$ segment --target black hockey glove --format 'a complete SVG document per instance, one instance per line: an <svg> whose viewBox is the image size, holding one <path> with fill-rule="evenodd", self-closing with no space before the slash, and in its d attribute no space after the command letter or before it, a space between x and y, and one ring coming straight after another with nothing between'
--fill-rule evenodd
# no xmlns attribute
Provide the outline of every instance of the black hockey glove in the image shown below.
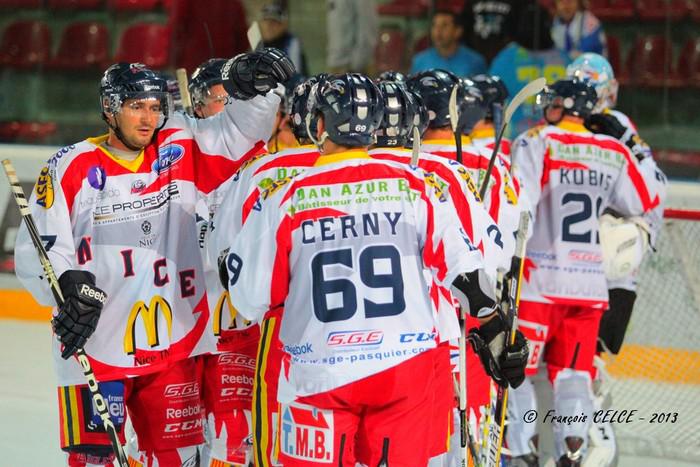
<svg viewBox="0 0 700 467"><path fill-rule="evenodd" d="M224 289L228 290L229 280L228 268L226 263L226 259L229 252L229 248L225 248L227 249L221 251L217 259L218 270L220 282Z"/></svg>
<svg viewBox="0 0 700 467"><path fill-rule="evenodd" d="M478 328L472 328L469 333L469 339L475 352L481 360L486 372L492 377L497 384L503 387L511 386L516 389L524 380L529 351L527 341L520 331L516 330L515 342L511 345L505 345L508 333L500 316L497 316Z"/></svg>
<svg viewBox="0 0 700 467"><path fill-rule="evenodd" d="M288 57L281 50L274 48L265 48L260 51L241 54L226 62L222 68L222 76L224 88L233 97L240 100L247 100L259 95L264 95L276 88L279 83L284 83L296 73L296 69Z"/></svg>
<svg viewBox="0 0 700 467"><path fill-rule="evenodd" d="M52 322L53 329L60 341L65 345L61 355L63 359L67 359L84 346L88 338L94 333L103 307L107 298L107 294L95 286L95 277L91 272L76 270L67 270L61 276L58 281L65 303L60 307L57 315Z"/></svg>
<svg viewBox="0 0 700 467"><path fill-rule="evenodd" d="M591 114L585 121L584 126L592 132L598 134L604 134L614 137L627 146L639 162L650 154L649 147L637 134L624 126L614 115L598 113L599 114Z"/></svg>

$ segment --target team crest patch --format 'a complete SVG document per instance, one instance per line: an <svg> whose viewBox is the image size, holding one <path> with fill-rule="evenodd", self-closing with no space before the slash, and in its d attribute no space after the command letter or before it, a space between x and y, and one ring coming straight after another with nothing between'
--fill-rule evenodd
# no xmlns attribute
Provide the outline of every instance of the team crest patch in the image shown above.
<svg viewBox="0 0 700 467"><path fill-rule="evenodd" d="M102 166L92 166L88 171L88 181L91 187L101 191L104 187L106 182L106 172Z"/></svg>
<svg viewBox="0 0 700 467"><path fill-rule="evenodd" d="M289 405L282 405L282 410L280 438L280 450L288 456L298 459L318 463L332 463L334 456L334 425L333 412L329 410L323 410L300 404L293 404Z"/></svg>
<svg viewBox="0 0 700 467"><path fill-rule="evenodd" d="M185 155L185 148L178 144L169 144L162 147L158 150L158 159L152 164L152 169L160 175L170 169L174 165Z"/></svg>
<svg viewBox="0 0 700 467"><path fill-rule="evenodd" d="M36 203L46 209L48 209L53 205L54 197L52 178L48 167L44 167L41 171L35 187L36 197Z"/></svg>

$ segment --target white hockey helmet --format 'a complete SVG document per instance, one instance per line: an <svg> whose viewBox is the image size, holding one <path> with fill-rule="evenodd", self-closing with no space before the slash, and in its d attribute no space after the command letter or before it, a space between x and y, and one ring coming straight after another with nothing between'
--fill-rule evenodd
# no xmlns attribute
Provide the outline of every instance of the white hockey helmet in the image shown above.
<svg viewBox="0 0 700 467"><path fill-rule="evenodd" d="M618 280L627 277L638 269L649 246L649 235L650 229L647 223L639 217L625 218L618 217L605 213L599 217L599 234L605 275L608 280Z"/></svg>
<svg viewBox="0 0 700 467"><path fill-rule="evenodd" d="M604 56L594 53L585 53L578 56L572 63L568 65L566 71L568 76L575 77L590 82L595 88L598 96L598 100L597 104L593 110L594 113L599 113L608 108L612 108L616 105L618 89L618 83L614 76L613 68Z"/></svg>

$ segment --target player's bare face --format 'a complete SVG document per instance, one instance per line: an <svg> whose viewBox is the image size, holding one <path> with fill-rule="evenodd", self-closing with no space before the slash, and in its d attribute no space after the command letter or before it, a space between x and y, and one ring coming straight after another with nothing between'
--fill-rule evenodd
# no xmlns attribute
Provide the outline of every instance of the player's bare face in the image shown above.
<svg viewBox="0 0 700 467"><path fill-rule="evenodd" d="M157 99L131 99L124 102L121 111L116 116L117 123L123 137L130 146L135 147L142 148L149 144L157 127L163 115L160 101Z"/></svg>
<svg viewBox="0 0 700 467"><path fill-rule="evenodd" d="M215 115L224 110L224 106L228 99L228 94L221 83L210 86L208 94L204 101L204 104L199 106L198 111L201 118L207 118Z"/></svg>
<svg viewBox="0 0 700 467"><path fill-rule="evenodd" d="M551 124L555 124L559 123L562 119L564 115L564 108L561 106L554 105L550 105L545 108L544 113L544 117L547 122Z"/></svg>

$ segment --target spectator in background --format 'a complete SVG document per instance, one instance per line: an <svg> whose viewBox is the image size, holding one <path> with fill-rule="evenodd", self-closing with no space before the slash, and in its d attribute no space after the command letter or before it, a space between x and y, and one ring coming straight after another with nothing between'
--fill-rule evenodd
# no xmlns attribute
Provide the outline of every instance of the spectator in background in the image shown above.
<svg viewBox="0 0 700 467"><path fill-rule="evenodd" d="M568 56L562 51L555 48L550 34L552 22L551 16L547 10L537 3L533 2L518 7L516 14L518 19L514 31L514 40L494 58L488 74L499 76L508 90L509 95L513 96L529 82L539 77L545 77L549 85L566 76L566 67L569 62ZM508 132L507 136L514 137L539 123L542 117L541 111L532 98L524 103L515 111L508 126Z"/></svg>
<svg viewBox="0 0 700 467"><path fill-rule="evenodd" d="M260 28L264 47L273 47L282 50L290 59L296 67L297 72L305 76L308 74L305 57L299 39L290 33L287 13L282 6L276 3L264 5L261 11L261 15Z"/></svg>
<svg viewBox="0 0 700 467"><path fill-rule="evenodd" d="M572 60L582 53L591 52L607 56L606 38L601 23L590 11L585 9L582 0L555 0L556 15L551 30L551 35L556 47L566 53Z"/></svg>
<svg viewBox="0 0 700 467"><path fill-rule="evenodd" d="M462 77L474 74L481 74L486 72L487 66L483 56L471 49L459 43L464 29L459 23L456 14L450 11L437 11L433 16L431 26L431 35L432 47L415 55L411 67L411 74L432 69L443 69Z"/></svg>
<svg viewBox="0 0 700 467"><path fill-rule="evenodd" d="M505 47L512 39L512 32L514 28L514 12L517 0L467 0L460 18L464 33L462 39L463 43L483 55L487 62L491 61L499 51Z"/></svg>
<svg viewBox="0 0 700 467"><path fill-rule="evenodd" d="M378 35L378 18L376 0L327 0L327 67L331 73L358 72L371 75L373 65L374 53Z"/></svg>

